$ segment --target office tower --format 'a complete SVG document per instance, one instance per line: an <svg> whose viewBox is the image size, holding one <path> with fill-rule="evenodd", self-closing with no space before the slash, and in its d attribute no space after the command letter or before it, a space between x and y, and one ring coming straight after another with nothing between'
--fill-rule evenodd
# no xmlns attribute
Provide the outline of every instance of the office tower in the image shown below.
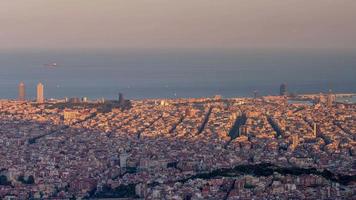
<svg viewBox="0 0 356 200"><path fill-rule="evenodd" d="M284 82L282 85L281 83L280 90L280 96L284 96L287 95L287 86Z"/></svg>
<svg viewBox="0 0 356 200"><path fill-rule="evenodd" d="M44 85L42 83L38 83L37 88L37 103L44 103Z"/></svg>
<svg viewBox="0 0 356 200"><path fill-rule="evenodd" d="M328 107L332 107L334 101L334 97L332 93L332 90L329 90L329 92L327 96L327 105Z"/></svg>
<svg viewBox="0 0 356 200"><path fill-rule="evenodd" d="M21 101L25 101L25 94L26 96L25 91L25 85L22 81L19 85L19 89L18 92L19 92L18 96L18 100Z"/></svg>
<svg viewBox="0 0 356 200"><path fill-rule="evenodd" d="M124 97L122 93L119 93L119 105L124 105L124 100L125 102Z"/></svg>

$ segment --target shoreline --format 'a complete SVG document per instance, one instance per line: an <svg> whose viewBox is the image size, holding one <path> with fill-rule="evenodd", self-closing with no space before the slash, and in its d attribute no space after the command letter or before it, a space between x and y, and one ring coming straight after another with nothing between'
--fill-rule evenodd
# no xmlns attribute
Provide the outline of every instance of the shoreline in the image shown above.
<svg viewBox="0 0 356 200"><path fill-rule="evenodd" d="M219 95L214 95L216 96L196 97L176 97L170 98L172 97L166 98L161 97L153 98L130 98L130 100L136 101L157 100L171 100L192 99L197 99L195 100L204 99L215 99L219 96L219 99L228 99L226 100L233 99L252 99L255 97L248 96L244 96L226 97ZM328 93L306 93L302 94L298 94L297 96L293 97L286 97L291 100L301 98L313 98L317 97L321 95L325 95ZM334 97L343 98L351 98L356 96L356 93L331 93L336 96ZM260 96L257 98L272 98L281 97L283 96L277 95L266 95L264 96ZM89 98L91 103L94 100L100 100L104 99L106 101L114 101L117 99L95 98ZM50 98L46 100L48 101L62 101L69 97L64 97L62 98ZM20 101L16 99L0 98L0 101ZM35 101L35 99L30 99L23 102L30 102ZM76 98L78 97L73 97Z"/></svg>

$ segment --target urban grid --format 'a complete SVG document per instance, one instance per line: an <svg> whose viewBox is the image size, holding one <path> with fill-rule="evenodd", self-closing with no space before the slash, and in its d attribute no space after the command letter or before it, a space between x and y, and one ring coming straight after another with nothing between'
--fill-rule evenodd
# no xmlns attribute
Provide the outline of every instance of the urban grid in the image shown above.
<svg viewBox="0 0 356 200"><path fill-rule="evenodd" d="M179 200L220 199L224 200L253 199L356 199L356 104L336 102L334 93L307 95L289 97L286 84L281 84L279 96L258 96L256 92L254 98L224 98L217 96L209 98L161 99L126 100L122 93L117 100L90 100L86 98L76 98L52 100L45 99L45 86L39 82L37 89L37 98L33 101L26 98L25 83L19 83L18 100L0 100L0 199L95 199L108 198L131 199L174 199ZM300 101L290 102L291 97Z"/></svg>

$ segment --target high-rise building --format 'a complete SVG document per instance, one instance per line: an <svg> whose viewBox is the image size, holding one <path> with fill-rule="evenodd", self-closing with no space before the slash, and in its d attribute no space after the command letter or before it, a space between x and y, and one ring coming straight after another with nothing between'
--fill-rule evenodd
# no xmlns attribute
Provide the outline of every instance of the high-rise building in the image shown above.
<svg viewBox="0 0 356 200"><path fill-rule="evenodd" d="M44 85L42 83L38 83L37 88L37 103L44 103Z"/></svg>
<svg viewBox="0 0 356 200"><path fill-rule="evenodd" d="M328 107L332 107L334 100L334 95L332 94L332 90L329 90L329 92L327 96L327 105Z"/></svg>
<svg viewBox="0 0 356 200"><path fill-rule="evenodd" d="M25 101L26 97L25 97L26 95L25 90L25 86L24 82L22 82L19 84L18 93L18 100L21 101Z"/></svg>
<svg viewBox="0 0 356 200"><path fill-rule="evenodd" d="M280 96L284 96L287 95L287 86L284 82L282 85L281 83L280 90Z"/></svg>
<svg viewBox="0 0 356 200"><path fill-rule="evenodd" d="M119 93L119 104L120 106L124 105L125 99L124 101L124 97L122 93Z"/></svg>

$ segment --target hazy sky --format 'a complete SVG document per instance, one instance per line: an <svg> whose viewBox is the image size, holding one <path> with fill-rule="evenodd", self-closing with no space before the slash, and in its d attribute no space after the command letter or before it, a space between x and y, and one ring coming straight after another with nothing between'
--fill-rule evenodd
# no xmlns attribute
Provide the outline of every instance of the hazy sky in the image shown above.
<svg viewBox="0 0 356 200"><path fill-rule="evenodd" d="M1 0L0 7L0 49L33 48L356 48L356 0Z"/></svg>

